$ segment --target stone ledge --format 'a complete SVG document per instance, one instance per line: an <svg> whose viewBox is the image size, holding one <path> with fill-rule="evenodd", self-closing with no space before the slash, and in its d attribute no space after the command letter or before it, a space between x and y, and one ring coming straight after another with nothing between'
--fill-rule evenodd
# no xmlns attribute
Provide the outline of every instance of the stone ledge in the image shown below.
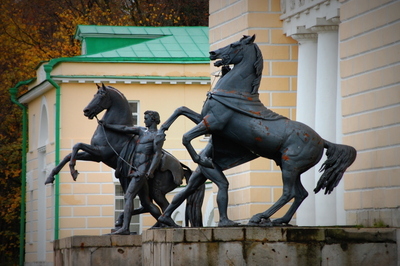
<svg viewBox="0 0 400 266"><path fill-rule="evenodd" d="M79 235L56 240L54 243L54 250L61 249L75 248L98 247L109 247L116 246L114 247L123 246L142 246L142 236L138 235L128 235L123 237L114 235L90 236L79 236Z"/></svg>
<svg viewBox="0 0 400 266"><path fill-rule="evenodd" d="M362 228L340 227L262 227L240 226L242 227L220 228L215 227L163 229L147 230L141 235L115 236L74 236L58 240L54 242L55 265L153 265L197 265L201 266L212 265L218 266L223 265L364 265L366 261L370 265L400 266L400 228Z"/></svg>
<svg viewBox="0 0 400 266"><path fill-rule="evenodd" d="M164 229L148 230L143 233L142 243L152 242L155 243L163 243L167 242L172 243L225 242L236 241L277 242L315 242L340 243L344 241L353 243L382 242L397 243L397 228L363 228L329 227L251 227L244 226L242 227L237 227L219 228L215 227L195 228L184 228Z"/></svg>

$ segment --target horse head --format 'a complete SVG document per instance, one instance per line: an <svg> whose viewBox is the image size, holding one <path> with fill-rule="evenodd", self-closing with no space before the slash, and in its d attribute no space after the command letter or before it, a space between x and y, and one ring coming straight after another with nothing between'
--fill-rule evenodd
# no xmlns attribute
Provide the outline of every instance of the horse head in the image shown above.
<svg viewBox="0 0 400 266"><path fill-rule="evenodd" d="M240 40L217 50L209 52L211 60L222 59L217 61L213 64L217 67L232 64L236 64L240 63L243 59L244 55L244 49L245 49L247 45L253 44L255 39L255 35L251 36L244 35Z"/></svg>
<svg viewBox="0 0 400 266"><path fill-rule="evenodd" d="M108 90L106 86L103 84L100 86L96 84L98 88L98 90L89 104L85 107L83 111L85 116L89 118L90 119L92 119L98 114L102 111L109 108L112 104L110 95Z"/></svg>
<svg viewBox="0 0 400 266"><path fill-rule="evenodd" d="M221 78L218 82L216 86L219 89L228 89L230 90L235 89L249 92L253 94L257 93L262 76L263 64L263 59L261 51L255 42L255 35L251 36L244 35L240 40L217 50L209 52L211 61L212 60L222 59L215 62L213 65L217 67L222 66L226 66L233 63L235 66L232 71L229 71L230 76L229 81ZM245 81L243 77L247 78ZM218 83L223 82L224 84Z"/></svg>

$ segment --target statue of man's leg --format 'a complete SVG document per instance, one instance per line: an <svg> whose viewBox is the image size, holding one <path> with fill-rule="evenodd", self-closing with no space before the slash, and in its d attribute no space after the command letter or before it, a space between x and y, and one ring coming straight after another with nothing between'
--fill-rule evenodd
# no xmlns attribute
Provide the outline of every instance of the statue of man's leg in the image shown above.
<svg viewBox="0 0 400 266"><path fill-rule="evenodd" d="M123 223L122 227L113 233L111 234L124 235L129 235L130 233L129 228L132 215L133 207L133 201L136 196L140 190L143 186L144 182L146 182L146 178L143 176L134 176L136 177L132 177L125 195L124 217Z"/></svg>
<svg viewBox="0 0 400 266"><path fill-rule="evenodd" d="M164 212L158 219L158 221L169 226L178 227L179 227L173 220L171 217L173 211L179 207L187 197L194 193L201 185L205 183L206 179L204 175L197 169L191 176L189 180L189 182L187 186L177 194L174 197L171 203Z"/></svg>

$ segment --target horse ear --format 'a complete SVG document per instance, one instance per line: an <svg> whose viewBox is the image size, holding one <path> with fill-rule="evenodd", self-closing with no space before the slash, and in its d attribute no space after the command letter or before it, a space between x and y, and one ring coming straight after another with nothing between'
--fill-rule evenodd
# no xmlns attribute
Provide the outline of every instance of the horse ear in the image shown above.
<svg viewBox="0 0 400 266"><path fill-rule="evenodd" d="M254 43L256 35L255 34L252 36L247 40L246 39L246 44L249 44Z"/></svg>
<svg viewBox="0 0 400 266"><path fill-rule="evenodd" d="M96 84L98 88L98 92L107 92L106 87L102 82L102 86L101 86L97 84Z"/></svg>

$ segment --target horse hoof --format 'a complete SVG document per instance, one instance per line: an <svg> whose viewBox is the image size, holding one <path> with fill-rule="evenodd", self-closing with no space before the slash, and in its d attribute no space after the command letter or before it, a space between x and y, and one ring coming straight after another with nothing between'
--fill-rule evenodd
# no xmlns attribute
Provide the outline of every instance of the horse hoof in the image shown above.
<svg viewBox="0 0 400 266"><path fill-rule="evenodd" d="M74 181L76 181L77 178L79 174L80 173L76 170L71 173L71 174Z"/></svg>
<svg viewBox="0 0 400 266"><path fill-rule="evenodd" d="M267 219L261 218L259 222L253 222L249 221L248 225L254 226L265 227L269 227L274 226L270 219L269 218Z"/></svg>
<svg viewBox="0 0 400 266"><path fill-rule="evenodd" d="M50 176L46 179L45 184L45 185L49 184L53 184L53 183L55 179L54 177Z"/></svg>
<svg viewBox="0 0 400 266"><path fill-rule="evenodd" d="M271 220L269 218L267 219L262 218L259 224L259 226L273 226L273 224Z"/></svg>
<svg viewBox="0 0 400 266"><path fill-rule="evenodd" d="M277 219L275 220L274 220L271 222L273 226L293 226L287 222L285 222L281 219Z"/></svg>
<svg viewBox="0 0 400 266"><path fill-rule="evenodd" d="M150 229L157 229L164 228L168 228L169 226L165 224L158 221L157 223L153 225Z"/></svg>
<svg viewBox="0 0 400 266"><path fill-rule="evenodd" d="M257 213L259 214L256 214L250 219L248 224L251 225L258 225L261 221L262 217L262 213Z"/></svg>

